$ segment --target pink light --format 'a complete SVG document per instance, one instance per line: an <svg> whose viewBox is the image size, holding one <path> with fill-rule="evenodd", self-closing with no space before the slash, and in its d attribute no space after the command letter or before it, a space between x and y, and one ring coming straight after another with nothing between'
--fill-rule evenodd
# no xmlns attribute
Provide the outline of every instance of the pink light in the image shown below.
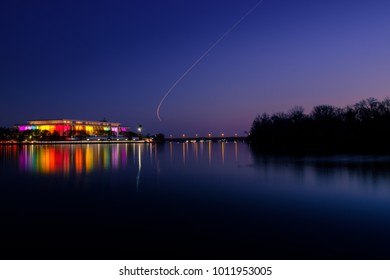
<svg viewBox="0 0 390 280"><path fill-rule="evenodd" d="M23 131L30 130L33 128L30 126L19 126L19 131Z"/></svg>

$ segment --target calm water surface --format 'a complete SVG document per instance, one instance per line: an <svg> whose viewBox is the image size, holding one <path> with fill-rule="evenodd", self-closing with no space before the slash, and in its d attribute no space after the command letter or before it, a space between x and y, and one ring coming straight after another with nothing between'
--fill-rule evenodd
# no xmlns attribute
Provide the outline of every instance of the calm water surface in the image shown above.
<svg viewBox="0 0 390 280"><path fill-rule="evenodd" d="M296 158L255 156L248 145L241 143L204 143L54 145L0 146L0 165L1 185L0 189L1 233L0 254L3 259L178 259L345 259L390 259L390 157L348 156Z"/></svg>

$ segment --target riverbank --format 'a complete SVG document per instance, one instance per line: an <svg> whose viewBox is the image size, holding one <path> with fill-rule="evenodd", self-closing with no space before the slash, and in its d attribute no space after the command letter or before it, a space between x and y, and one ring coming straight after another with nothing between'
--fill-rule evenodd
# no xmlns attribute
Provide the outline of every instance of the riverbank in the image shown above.
<svg viewBox="0 0 390 280"><path fill-rule="evenodd" d="M109 144L128 143L149 143L154 141L148 140L106 140L102 141L98 140L75 140L71 141L67 140L61 140L59 141L25 141L21 142L15 141L0 141L0 145L53 145L74 144Z"/></svg>

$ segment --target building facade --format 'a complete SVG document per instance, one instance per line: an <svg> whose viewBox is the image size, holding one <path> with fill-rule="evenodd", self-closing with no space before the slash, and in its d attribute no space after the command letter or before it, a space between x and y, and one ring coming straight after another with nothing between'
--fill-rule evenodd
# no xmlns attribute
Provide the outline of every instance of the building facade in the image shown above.
<svg viewBox="0 0 390 280"><path fill-rule="evenodd" d="M122 133L127 131L127 128L123 126L119 123L109 122L105 120L101 121L88 121L82 120L60 119L50 119L46 120L29 120L27 125L17 125L19 131L34 130L44 130L49 131L52 135L55 131L61 136L71 137L72 136L113 135L118 135Z"/></svg>

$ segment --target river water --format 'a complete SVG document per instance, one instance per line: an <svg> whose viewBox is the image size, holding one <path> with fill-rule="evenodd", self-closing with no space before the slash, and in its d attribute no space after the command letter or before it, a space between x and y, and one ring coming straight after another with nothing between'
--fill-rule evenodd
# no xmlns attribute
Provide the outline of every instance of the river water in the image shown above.
<svg viewBox="0 0 390 280"><path fill-rule="evenodd" d="M0 254L2 259L390 259L390 157L381 156L275 157L254 155L246 143L199 143L127 144L92 144L0 146L0 207L1 213Z"/></svg>

